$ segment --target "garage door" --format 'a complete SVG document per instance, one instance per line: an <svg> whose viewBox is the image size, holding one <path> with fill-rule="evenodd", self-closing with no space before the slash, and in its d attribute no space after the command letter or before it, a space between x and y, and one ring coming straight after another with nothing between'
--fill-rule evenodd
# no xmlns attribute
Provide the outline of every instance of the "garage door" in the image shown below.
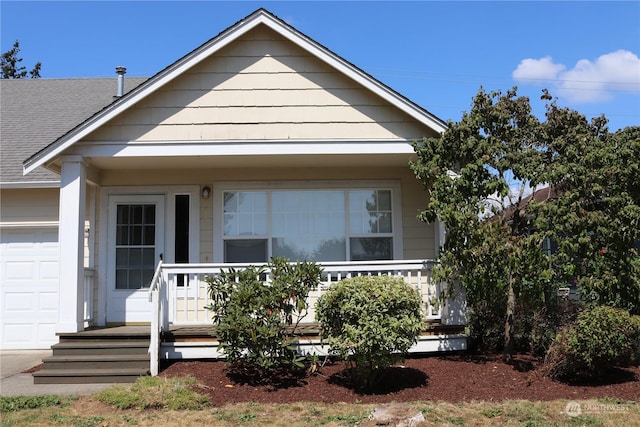
<svg viewBox="0 0 640 427"><path fill-rule="evenodd" d="M58 294L58 257L59 259L57 229L52 228L44 229L5 229L0 232L0 293L1 303L0 324L1 328L0 349L45 349L58 341L55 334L57 318Z"/></svg>

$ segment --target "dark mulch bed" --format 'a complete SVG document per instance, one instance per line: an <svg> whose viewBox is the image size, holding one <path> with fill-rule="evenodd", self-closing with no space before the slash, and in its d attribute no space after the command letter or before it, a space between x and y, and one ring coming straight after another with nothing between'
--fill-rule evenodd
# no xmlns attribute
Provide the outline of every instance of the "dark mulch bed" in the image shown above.
<svg viewBox="0 0 640 427"><path fill-rule="evenodd" d="M499 355L446 355L408 358L403 365L391 368L378 388L371 393L356 392L350 385L342 362L328 363L320 369L318 374L307 377L292 385L277 387L266 385L252 385L244 381L232 381L224 361L175 361L165 366L160 375L166 377L192 375L204 385L212 403L217 406L229 403L246 402L281 403L308 401L331 403L342 402L382 403L394 401L407 401L428 400L454 402L477 400L496 401L519 399L534 401L543 401L559 399L585 399L606 397L636 401L640 401L640 367L634 367L612 370L609 375L591 384L566 384L553 381L543 375L539 363L535 358L525 355L517 355L511 364L503 363Z"/></svg>

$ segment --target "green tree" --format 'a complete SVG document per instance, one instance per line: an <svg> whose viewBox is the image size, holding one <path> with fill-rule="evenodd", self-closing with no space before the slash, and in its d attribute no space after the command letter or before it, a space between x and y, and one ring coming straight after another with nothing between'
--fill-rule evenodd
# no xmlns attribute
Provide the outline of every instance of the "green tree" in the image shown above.
<svg viewBox="0 0 640 427"><path fill-rule="evenodd" d="M18 40L16 40L13 45L12 49L9 50L1 55L0 61L1 73L0 78L5 79L13 79L26 78L28 74L32 78L40 78L41 62L36 63L31 71L27 72L26 67L19 64L24 60L19 55L20 49Z"/></svg>
<svg viewBox="0 0 640 427"><path fill-rule="evenodd" d="M447 229L446 239L440 254L441 265L435 270L436 278L458 285L464 290L473 317L483 310L497 308L504 317L503 347L505 358L509 359L514 350L514 325L517 307L526 306L530 311L544 304L545 294L552 273L542 248L543 236L534 231L532 210L535 204L527 195L540 181L545 149L539 136L543 128L540 122L532 113L528 97L518 97L515 88L504 94L498 92L488 93L481 89L475 97L470 112L464 114L460 122L450 122L448 128L440 137L426 139L413 145L419 159L410 165L417 178L425 185L429 198L427 207L418 217L425 222L442 221ZM519 305L518 300L527 302Z"/></svg>
<svg viewBox="0 0 640 427"><path fill-rule="evenodd" d="M563 282L575 282L584 301L626 309L635 314L640 314L640 178L640 127L628 127L613 133L608 132L606 118L600 117L588 123L584 116L565 108L558 108L554 101L547 108L546 145L548 149L545 176L546 181L554 182L559 191L553 202L538 207L536 226L558 243L558 250L552 257L555 275Z"/></svg>
<svg viewBox="0 0 640 427"><path fill-rule="evenodd" d="M419 158L410 166L428 192L428 205L418 218L430 222L439 219L447 228L446 240L441 252L441 265L435 271L436 278L460 285L465 292L472 316L480 314L482 310L493 310L504 317L503 349L507 360L513 350L515 316L532 316L535 310L548 307L556 287L575 282L582 298L638 312L640 301L640 260L637 246L640 239L639 177L640 147L640 128L627 128L613 134L608 132L606 118L599 117L589 121L577 111L558 107L545 89L541 98L546 102L546 120L541 122L532 114L529 98L517 96L516 90L488 93L481 89L475 97L469 113L464 113L460 122L450 122L447 130L439 137L426 139L413 145ZM542 248L546 238L556 242L559 250L550 257ZM540 186L547 186L548 190L533 197L526 196ZM518 307L525 312L516 313Z"/></svg>

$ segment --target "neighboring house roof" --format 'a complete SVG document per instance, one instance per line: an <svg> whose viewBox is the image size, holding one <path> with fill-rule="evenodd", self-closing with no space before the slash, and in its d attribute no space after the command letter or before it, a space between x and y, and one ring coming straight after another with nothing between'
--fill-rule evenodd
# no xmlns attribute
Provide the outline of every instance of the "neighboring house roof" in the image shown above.
<svg viewBox="0 0 640 427"><path fill-rule="evenodd" d="M40 150L101 109L114 102L117 86L117 76L111 78L61 79L0 79L0 184L3 188L18 187L37 187L57 185L60 177L43 168L38 168L28 175L23 174L23 161L35 152ZM126 78L125 83L125 92L147 80L142 78Z"/></svg>
<svg viewBox="0 0 640 427"><path fill-rule="evenodd" d="M537 190L533 193L525 197L516 204L508 206L502 211L490 218L490 220L495 221L502 217L508 221L509 221L514 217L516 210L528 204L532 201L543 203L550 199L554 199L561 193L561 187L555 185L553 186L547 186Z"/></svg>
<svg viewBox="0 0 640 427"><path fill-rule="evenodd" d="M372 77L326 48L295 29L264 9L259 9L172 64L130 92L36 153L24 162L25 173L29 173L40 166L49 166L67 149L95 130L190 69L208 58L259 25L265 25L306 51L388 102L414 119L437 132L443 132L446 128L446 123Z"/></svg>

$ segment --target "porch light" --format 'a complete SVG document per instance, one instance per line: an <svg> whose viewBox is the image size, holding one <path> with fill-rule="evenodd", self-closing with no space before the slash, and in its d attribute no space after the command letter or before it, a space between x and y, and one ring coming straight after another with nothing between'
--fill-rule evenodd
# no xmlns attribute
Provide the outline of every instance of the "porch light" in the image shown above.
<svg viewBox="0 0 640 427"><path fill-rule="evenodd" d="M210 195L211 189L209 186L206 186L202 188L202 198L207 199L208 199Z"/></svg>

